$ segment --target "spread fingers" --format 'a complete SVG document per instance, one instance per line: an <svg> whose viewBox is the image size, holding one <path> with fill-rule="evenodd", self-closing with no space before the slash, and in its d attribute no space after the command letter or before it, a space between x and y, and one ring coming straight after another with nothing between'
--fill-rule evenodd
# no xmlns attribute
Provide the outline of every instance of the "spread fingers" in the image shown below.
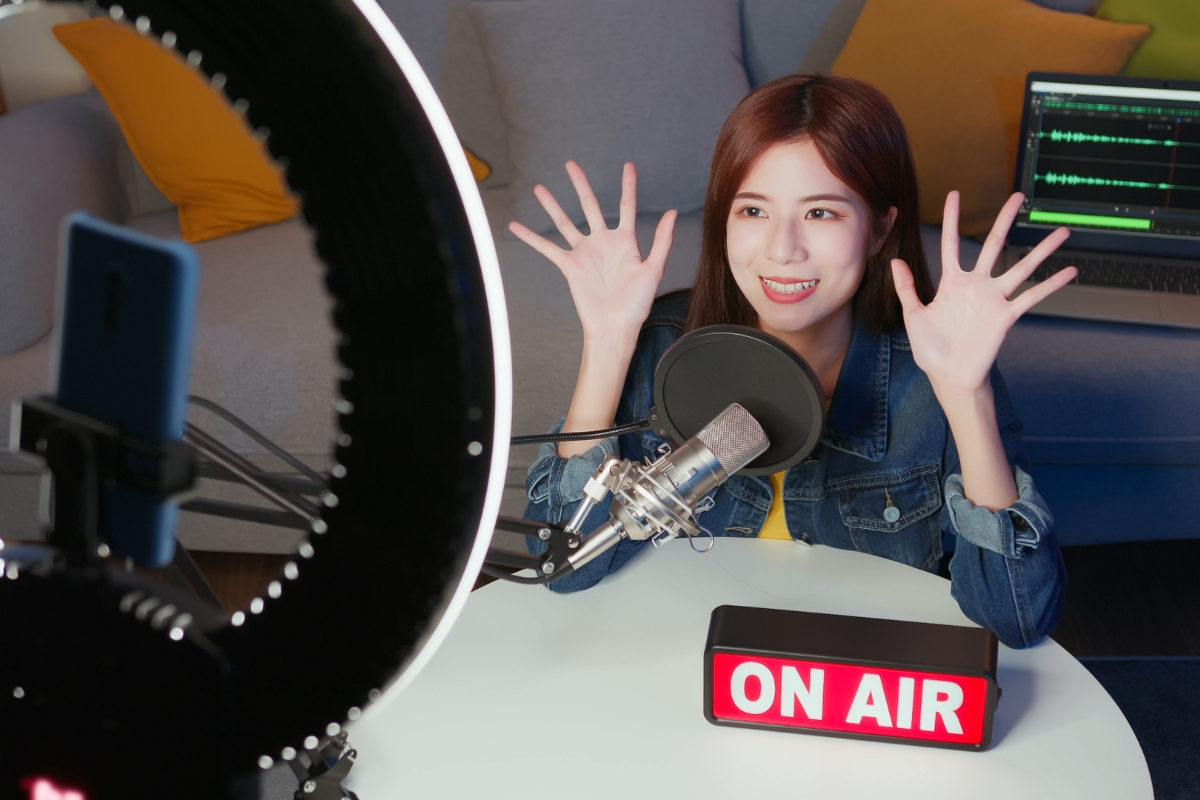
<svg viewBox="0 0 1200 800"><path fill-rule="evenodd" d="M509 223L508 229L520 240L530 246L553 263L562 271L563 267L563 257L566 252L549 240L535 233L523 224L514 221Z"/></svg>
<svg viewBox="0 0 1200 800"><path fill-rule="evenodd" d="M577 192L584 215L593 233L607 228L597 199L581 167L575 161L567 161L566 168L569 176Z"/></svg>
<svg viewBox="0 0 1200 800"><path fill-rule="evenodd" d="M555 225L557 229L569 246L574 247L582 240L583 236L547 188L539 184L533 190L536 197ZM510 230L516 233L510 226Z"/></svg>

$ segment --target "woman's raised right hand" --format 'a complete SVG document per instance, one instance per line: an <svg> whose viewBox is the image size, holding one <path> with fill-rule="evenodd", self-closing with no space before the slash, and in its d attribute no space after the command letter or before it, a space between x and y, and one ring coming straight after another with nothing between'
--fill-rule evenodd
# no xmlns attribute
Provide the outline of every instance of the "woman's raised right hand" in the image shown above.
<svg viewBox="0 0 1200 800"><path fill-rule="evenodd" d="M624 164L618 226L614 230L607 227L599 204L582 169L573 160L565 164L591 231L586 237L576 227L549 191L541 184L534 188L535 195L569 246L566 250L517 222L510 222L509 228L515 236L532 247L555 264L567 280L586 340L636 341L637 334L648 315L662 278L666 259L673 240L673 228L677 213L673 210L666 212L658 224L651 250L646 258L642 258L636 236L636 172L633 163Z"/></svg>

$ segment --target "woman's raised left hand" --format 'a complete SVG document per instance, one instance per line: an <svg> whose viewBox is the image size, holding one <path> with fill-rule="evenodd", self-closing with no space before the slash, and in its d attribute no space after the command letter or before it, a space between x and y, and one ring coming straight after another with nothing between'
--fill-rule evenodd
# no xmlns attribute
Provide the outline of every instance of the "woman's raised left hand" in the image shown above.
<svg viewBox="0 0 1200 800"><path fill-rule="evenodd" d="M959 192L951 192L946 199L942 232L942 275L934 300L925 306L916 294L912 272L904 260L892 259L891 268L915 362L926 374L943 404L952 397L970 397L990 390L989 373L1009 328L1029 309L1072 280L1078 272L1074 267L1066 268L1010 300L1015 291L1069 235L1066 227L1055 230L1007 272L993 277L994 265L1004 249L1007 234L1025 198L1019 193L1014 194L1003 207L980 252L975 268L969 272L962 269L959 259Z"/></svg>

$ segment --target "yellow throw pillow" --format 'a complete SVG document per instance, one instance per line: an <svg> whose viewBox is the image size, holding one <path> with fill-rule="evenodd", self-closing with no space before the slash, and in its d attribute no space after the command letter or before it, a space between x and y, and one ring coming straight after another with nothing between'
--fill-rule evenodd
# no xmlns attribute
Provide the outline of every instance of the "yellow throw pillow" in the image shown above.
<svg viewBox="0 0 1200 800"><path fill-rule="evenodd" d="M491 168L487 163L476 156L468 149L464 147L464 152L471 169L473 176L477 183L485 180L491 175Z"/></svg>
<svg viewBox="0 0 1200 800"><path fill-rule="evenodd" d="M914 155L920 191L920 222L940 224L946 193L957 188L962 194L960 230L967 235L982 237L989 231L999 209L1012 190L1025 77L1033 71L1115 75L1149 31L1148 26L1116 24L1080 14L1051 11L1021 0L868 0L846 45L831 71L868 81L886 94L905 124Z"/></svg>
<svg viewBox="0 0 1200 800"><path fill-rule="evenodd" d="M1096 17L1114 22L1143 23L1151 26L1152 32L1131 57L1122 71L1121 75L1168 79L1200 80L1200 4L1193 0L1106 0L1096 12Z"/></svg>
<svg viewBox="0 0 1200 800"><path fill-rule="evenodd" d="M194 243L294 217L299 204L290 196L280 170L271 163L263 146L252 136L244 120L233 111L227 99L175 53L123 23L101 18L53 27L55 36L83 67L115 116L135 157L158 190L177 207L183 240Z"/></svg>

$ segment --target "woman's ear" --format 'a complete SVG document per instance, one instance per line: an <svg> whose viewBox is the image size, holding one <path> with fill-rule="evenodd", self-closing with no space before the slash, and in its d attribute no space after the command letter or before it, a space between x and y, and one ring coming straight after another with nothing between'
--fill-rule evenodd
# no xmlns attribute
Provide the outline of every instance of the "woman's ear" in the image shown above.
<svg viewBox="0 0 1200 800"><path fill-rule="evenodd" d="M872 243L870 255L874 256L880 251L887 239L895 223L898 213L898 208L892 205L885 214L879 216L878 220L877 235Z"/></svg>

